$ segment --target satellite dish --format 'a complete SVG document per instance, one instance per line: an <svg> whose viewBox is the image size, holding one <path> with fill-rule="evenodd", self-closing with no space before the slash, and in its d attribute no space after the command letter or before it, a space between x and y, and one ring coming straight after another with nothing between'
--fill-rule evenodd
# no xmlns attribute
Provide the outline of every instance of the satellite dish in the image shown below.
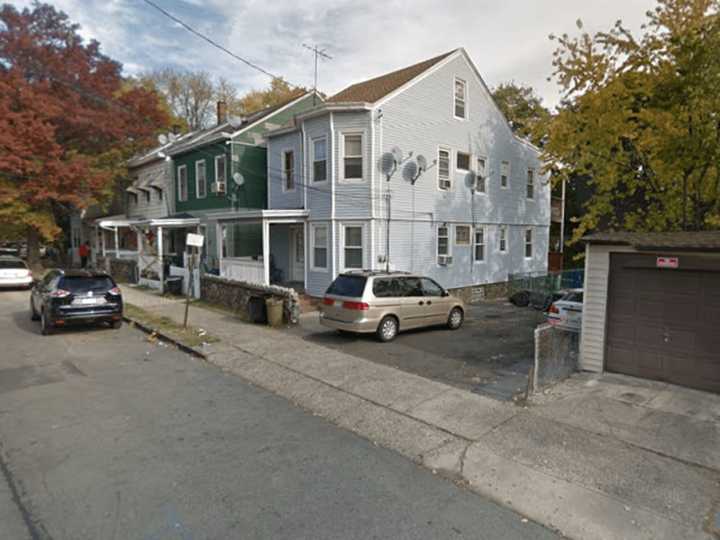
<svg viewBox="0 0 720 540"><path fill-rule="evenodd" d="M393 158L397 164L401 163L403 160L403 153L402 151L399 147L395 146L391 149L391 153L393 157Z"/></svg>
<svg viewBox="0 0 720 540"><path fill-rule="evenodd" d="M168 136L169 141L171 142L175 142L178 138L178 134L174 133L169 133Z"/></svg>
<svg viewBox="0 0 720 540"><path fill-rule="evenodd" d="M426 158L422 155L417 155L416 160L418 168L421 173L426 171L428 166Z"/></svg>
<svg viewBox="0 0 720 540"><path fill-rule="evenodd" d="M383 174L389 176L393 174L397 167L397 164L392 154L388 153L384 153L381 157L380 162L380 169Z"/></svg>
<svg viewBox="0 0 720 540"><path fill-rule="evenodd" d="M162 145L163 145L167 144L168 140L167 136L164 134L159 134L157 138L158 142Z"/></svg>
<svg viewBox="0 0 720 540"><path fill-rule="evenodd" d="M243 175L239 172L235 172L232 177L234 182L237 186L243 186L245 182L245 179Z"/></svg>
<svg viewBox="0 0 720 540"><path fill-rule="evenodd" d="M232 116L228 118L228 123L232 128L237 129L241 127L243 122L243 119L239 117L235 116Z"/></svg>

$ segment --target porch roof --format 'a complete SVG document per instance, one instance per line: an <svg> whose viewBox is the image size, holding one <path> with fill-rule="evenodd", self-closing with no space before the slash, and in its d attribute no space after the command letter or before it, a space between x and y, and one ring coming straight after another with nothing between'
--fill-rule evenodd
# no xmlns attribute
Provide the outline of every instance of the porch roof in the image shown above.
<svg viewBox="0 0 720 540"><path fill-rule="evenodd" d="M274 209L270 210L254 209L246 209L248 210L218 212L209 214L205 217L212 219L216 219L219 221L265 221L272 222L297 221L306 219L309 215L309 210L301 209Z"/></svg>
<svg viewBox="0 0 720 540"><path fill-rule="evenodd" d="M128 227L134 224L137 220L132 219L128 218L125 214L116 214L118 215L105 216L97 219L93 222L102 228Z"/></svg>

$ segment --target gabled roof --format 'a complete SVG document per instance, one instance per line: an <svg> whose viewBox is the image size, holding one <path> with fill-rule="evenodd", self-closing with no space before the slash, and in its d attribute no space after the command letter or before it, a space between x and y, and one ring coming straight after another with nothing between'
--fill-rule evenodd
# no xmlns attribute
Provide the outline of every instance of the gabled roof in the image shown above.
<svg viewBox="0 0 720 540"><path fill-rule="evenodd" d="M672 232L599 232L582 237L585 242L593 244L614 245L624 245L631 246L638 250L674 250L697 251L720 251L720 231Z"/></svg>
<svg viewBox="0 0 720 540"><path fill-rule="evenodd" d="M157 146L142 154L135 156L128 161L127 164L129 168L134 168L158 160L165 158L159 154L164 153L168 153L172 146L183 144L183 142L192 137L199 132L195 131L179 135L177 137L174 141L172 140L162 145Z"/></svg>
<svg viewBox="0 0 720 540"><path fill-rule="evenodd" d="M369 80L351 85L329 98L327 102L363 102L372 103L380 99L414 79L433 66L457 51L457 48L441 55Z"/></svg>

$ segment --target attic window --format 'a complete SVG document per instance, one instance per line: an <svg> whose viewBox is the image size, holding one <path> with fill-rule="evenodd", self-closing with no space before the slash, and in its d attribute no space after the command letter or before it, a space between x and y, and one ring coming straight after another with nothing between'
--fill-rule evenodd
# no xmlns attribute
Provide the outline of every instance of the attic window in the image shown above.
<svg viewBox="0 0 720 540"><path fill-rule="evenodd" d="M466 83L463 79L456 78L454 82L454 114L456 118L462 119L466 119Z"/></svg>

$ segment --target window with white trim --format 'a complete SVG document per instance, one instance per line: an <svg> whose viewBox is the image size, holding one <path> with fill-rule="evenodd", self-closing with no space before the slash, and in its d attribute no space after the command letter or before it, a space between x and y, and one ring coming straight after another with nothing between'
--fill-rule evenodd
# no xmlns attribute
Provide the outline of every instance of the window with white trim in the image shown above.
<svg viewBox="0 0 720 540"><path fill-rule="evenodd" d="M178 201L182 202L187 201L188 197L187 172L187 167L184 165L177 167L177 191Z"/></svg>
<svg viewBox="0 0 720 540"><path fill-rule="evenodd" d="M343 248L343 268L348 269L362 269L364 259L363 236L363 227L360 225L345 225L344 230L343 239L344 243Z"/></svg>
<svg viewBox="0 0 720 540"><path fill-rule="evenodd" d="M466 83L463 79L456 78L454 82L454 114L455 118L466 119Z"/></svg>
<svg viewBox="0 0 720 540"><path fill-rule="evenodd" d="M470 226L464 225L457 225L455 228L455 245L470 245Z"/></svg>
<svg viewBox="0 0 720 540"><path fill-rule="evenodd" d="M498 247L499 251L503 253L507 251L507 227L501 225L498 230Z"/></svg>
<svg viewBox="0 0 720 540"><path fill-rule="evenodd" d="M463 171L469 171L470 167L471 157L469 153L460 151L456 151L456 170Z"/></svg>
<svg viewBox="0 0 720 540"><path fill-rule="evenodd" d="M485 231L484 227L476 227L474 233L474 244L473 257L475 262L485 262Z"/></svg>
<svg viewBox="0 0 720 540"><path fill-rule="evenodd" d="M527 173L526 196L529 200L534 198L534 169L528 169Z"/></svg>
<svg viewBox="0 0 720 540"><path fill-rule="evenodd" d="M439 265L440 264L447 264L451 262L451 257L450 226L446 224L437 226L437 235L436 252Z"/></svg>
<svg viewBox="0 0 720 540"><path fill-rule="evenodd" d="M363 135L359 133L343 134L343 180L363 180Z"/></svg>
<svg viewBox="0 0 720 540"><path fill-rule="evenodd" d="M532 258L533 254L533 229L526 229L525 234L525 258Z"/></svg>
<svg viewBox="0 0 720 540"><path fill-rule="evenodd" d="M215 176L216 192L219 194L226 192L226 159L225 155L219 155L215 157Z"/></svg>
<svg viewBox="0 0 720 540"><path fill-rule="evenodd" d="M196 198L205 198L207 194L206 162L204 159L195 162L196 176Z"/></svg>
<svg viewBox="0 0 720 540"><path fill-rule="evenodd" d="M510 161L502 161L500 165L500 184L501 188L508 188L509 184L510 170Z"/></svg>
<svg viewBox="0 0 720 540"><path fill-rule="evenodd" d="M282 159L283 166L282 173L283 191L291 191L295 189L294 155L293 150L287 150L283 152Z"/></svg>
<svg viewBox="0 0 720 540"><path fill-rule="evenodd" d="M477 160L477 169L476 173L477 175L476 192L481 193L486 193L486 189L487 162L486 158L480 156Z"/></svg>
<svg viewBox="0 0 720 540"><path fill-rule="evenodd" d="M314 139L312 143L313 162L312 177L313 182L323 182L327 180L327 139L323 137L324 138Z"/></svg>
<svg viewBox="0 0 720 540"><path fill-rule="evenodd" d="M319 270L327 270L328 264L328 225L313 225L310 226L312 230L311 241L312 248L311 253L311 268Z"/></svg>
<svg viewBox="0 0 720 540"><path fill-rule="evenodd" d="M437 169L438 181L438 188L442 190L449 190L452 184L450 177L450 150L446 148L440 148L438 151L438 165Z"/></svg>

